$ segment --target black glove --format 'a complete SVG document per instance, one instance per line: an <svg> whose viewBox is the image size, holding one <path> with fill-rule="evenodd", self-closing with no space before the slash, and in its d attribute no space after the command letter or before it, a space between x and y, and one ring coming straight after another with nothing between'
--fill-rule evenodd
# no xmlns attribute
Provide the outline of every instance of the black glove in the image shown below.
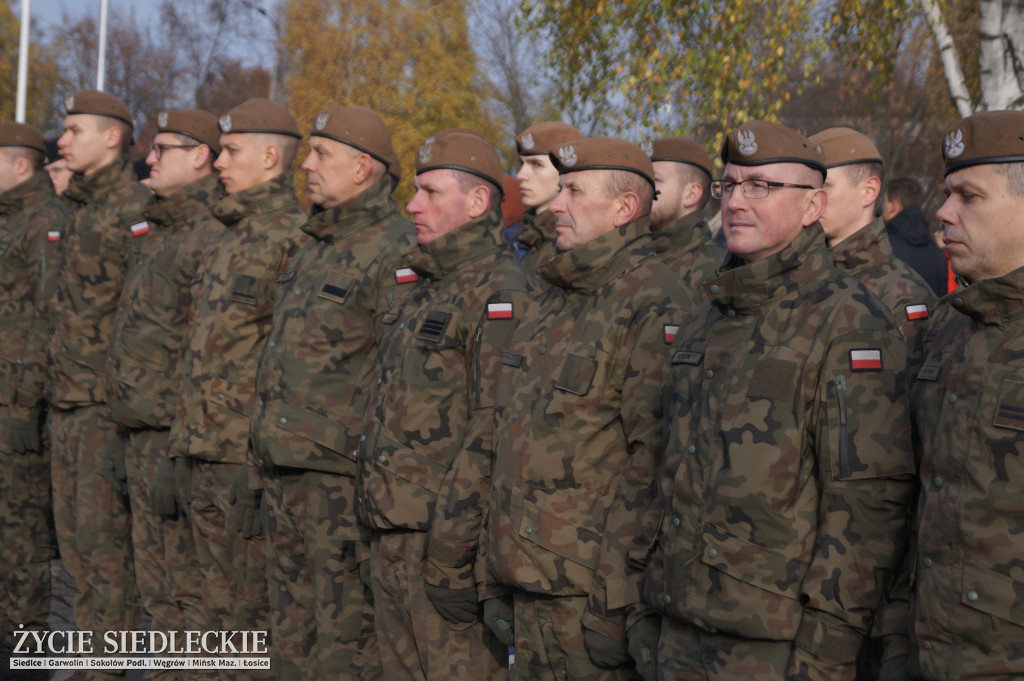
<svg viewBox="0 0 1024 681"><path fill-rule="evenodd" d="M21 419L8 415L6 423L8 445L13 453L21 453L38 452L41 447L38 416L27 419Z"/></svg>
<svg viewBox="0 0 1024 681"><path fill-rule="evenodd" d="M483 620L501 643L506 646L514 646L514 636L513 609L511 597L496 597L488 599L483 602Z"/></svg>
<svg viewBox="0 0 1024 681"><path fill-rule="evenodd" d="M179 509L176 499L174 478L175 460L164 458L160 463L150 487L150 502L154 511L161 516L167 518L175 518Z"/></svg>
<svg viewBox="0 0 1024 681"><path fill-rule="evenodd" d="M644 681L657 681L657 650L661 632L661 626L660 619L654 616L645 616L628 629L627 633L629 653L635 662L637 671Z"/></svg>
<svg viewBox="0 0 1024 681"><path fill-rule="evenodd" d="M425 583L426 594L437 610L447 621L455 623L467 623L476 620L479 607L476 587L454 589Z"/></svg>
<svg viewBox="0 0 1024 681"><path fill-rule="evenodd" d="M627 642L614 639L598 632L588 629L584 629L584 642L591 659L598 667L612 669L620 667L631 661Z"/></svg>
<svg viewBox="0 0 1024 681"><path fill-rule="evenodd" d="M123 496L127 496L128 492L127 485L127 477L125 461L125 440L116 432L112 432L108 437L102 456L102 475L109 481L116 492Z"/></svg>
<svg viewBox="0 0 1024 681"><path fill-rule="evenodd" d="M173 459L174 464L173 485L175 500L179 513L184 516L189 515L192 496L192 473L194 461L191 457L185 456L180 456Z"/></svg>
<svg viewBox="0 0 1024 681"><path fill-rule="evenodd" d="M246 540L263 533L263 524L261 512L261 507L263 490L250 490L248 486L248 473L247 466L243 465L234 479L230 487L228 500L231 505L235 507L235 516L236 528Z"/></svg>

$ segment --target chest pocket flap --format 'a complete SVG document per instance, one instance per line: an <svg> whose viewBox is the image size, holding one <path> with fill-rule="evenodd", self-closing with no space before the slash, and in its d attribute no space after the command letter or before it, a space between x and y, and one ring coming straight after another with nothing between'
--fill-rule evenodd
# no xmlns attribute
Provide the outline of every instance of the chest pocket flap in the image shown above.
<svg viewBox="0 0 1024 681"><path fill-rule="evenodd" d="M575 354L569 353L564 362L556 384L557 389L580 396L585 395L590 390L597 368L597 360Z"/></svg>

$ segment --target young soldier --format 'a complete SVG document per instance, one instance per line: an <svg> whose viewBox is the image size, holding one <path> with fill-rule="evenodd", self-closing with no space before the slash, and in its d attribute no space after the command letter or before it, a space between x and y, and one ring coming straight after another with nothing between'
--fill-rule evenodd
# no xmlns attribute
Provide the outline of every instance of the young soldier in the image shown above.
<svg viewBox="0 0 1024 681"><path fill-rule="evenodd" d="M279 679L380 679L371 597L359 576L359 562L368 571L368 530L357 525L354 508L356 456L372 376L378 366L377 327L392 302L418 281L399 261L399 254L416 244L412 224L401 216L391 194L400 177L399 163L384 121L369 108L341 105L319 113L310 134L310 153L303 164L315 208L307 229L313 238L302 247L281 282L274 308L273 325L257 373L257 406L252 417L251 436L254 457L264 470L272 640L272 663Z"/></svg>
<svg viewBox="0 0 1024 681"><path fill-rule="evenodd" d="M224 196L213 163L220 148L216 116L201 110L161 111L157 117L157 132L145 161L150 167L149 187L158 199L144 212L149 233L141 249L136 249L114 321L105 376L105 392L111 419L119 430L108 442L104 460L106 476L129 498L132 509L132 545L136 578L143 604L153 618L152 630L164 632L210 629L202 614L201 587L187 505L177 506L174 495L174 463L168 456L169 437L182 384L182 362L192 319L192 279L202 255L223 230L223 225L211 215L208 207ZM185 679L183 672L155 672L156 678ZM177 458L179 467L186 459Z"/></svg>
<svg viewBox="0 0 1024 681"><path fill-rule="evenodd" d="M637 489L619 477L635 451L657 451L663 430L659 410L661 372L683 311L697 304L697 297L656 257L651 244L649 216L655 189L651 161L638 146L618 139L594 138L559 144L550 152L562 189L550 206L557 235L557 253L541 266L542 276L555 287L545 296L543 317L522 324L502 355L501 379L508 393L497 408L493 488L489 496L486 553L487 579L497 597L484 601L485 622L516 649L516 675L537 680L565 678L599 681L633 674L626 646L624 604L615 589L625 568L595 575L603 540L628 543L633 528L627 518L610 531L605 516L621 481L630 508L650 485Z"/></svg>
<svg viewBox="0 0 1024 681"><path fill-rule="evenodd" d="M255 404L255 376L260 352L268 339L278 278L286 271L293 256L307 240L305 215L299 208L290 171L300 133L293 115L280 103L255 97L236 107L219 120L221 153L215 163L227 195L210 209L225 228L200 261L192 285L194 320L184 360L184 381L172 434L171 458L188 457L192 476L185 476L190 489L182 491L192 523L201 575L204 612L212 630L269 630L265 551L261 508L262 486L256 466L246 465L251 412ZM246 674L244 678L272 678L272 672ZM226 672L221 677L232 678L236 675Z"/></svg>
<svg viewBox="0 0 1024 681"><path fill-rule="evenodd" d="M45 158L45 139L35 128L21 123L0 122L0 316L4 321L0 337L0 479L0 647L8 655L20 624L27 630L46 632L50 605L50 560L55 554L50 537L50 463L48 438L43 438L44 342L50 327L52 298L56 283L59 239L70 213L56 195L43 165ZM31 366L24 383L19 383L19 367ZM18 430L18 413L24 425ZM13 429L6 423L11 416Z"/></svg>
<svg viewBox="0 0 1024 681"><path fill-rule="evenodd" d="M906 390L907 345L873 294L834 267L818 222L827 202L824 164L816 146L800 134L774 123L752 121L729 133L723 145L724 179L711 185L722 202L722 222L731 256L721 274L704 283L710 299L683 320L665 375L665 444L660 463L658 499L645 513L628 561L634 581L626 583L627 600L635 599L643 566L643 603L631 610L630 649L645 679L852 679L855 659L902 545L914 471Z"/></svg>
<svg viewBox="0 0 1024 681"><path fill-rule="evenodd" d="M382 358L367 412L358 462L357 515L373 531L371 543L372 586L383 673L385 679L447 680L457 678L498 679L507 656L480 620L473 568L490 474L496 371L503 347L520 321L529 317L537 284L500 236L501 167L496 150L478 135L463 131L445 131L425 140L416 153L416 193L407 207L417 232L418 247L403 255L404 266L421 278L420 284L383 318Z"/></svg>
<svg viewBox="0 0 1024 681"><path fill-rule="evenodd" d="M530 249L524 258L524 265L533 272L555 252L554 218L547 209L559 192L558 173L548 156L549 149L560 142L582 139L583 135L574 127L564 123L552 121L539 123L528 128L515 138L521 166L515 177L520 181L520 191L523 204L527 209L522 219L522 229L516 240Z"/></svg>
<svg viewBox="0 0 1024 681"><path fill-rule="evenodd" d="M657 194L651 212L651 229L654 235L654 247L660 258L694 290L699 290L700 283L714 273L724 260L725 252L713 242L710 229L703 217L703 210L710 198L710 184L713 171L710 158L701 145L687 138L671 137L652 141L650 148Z"/></svg>

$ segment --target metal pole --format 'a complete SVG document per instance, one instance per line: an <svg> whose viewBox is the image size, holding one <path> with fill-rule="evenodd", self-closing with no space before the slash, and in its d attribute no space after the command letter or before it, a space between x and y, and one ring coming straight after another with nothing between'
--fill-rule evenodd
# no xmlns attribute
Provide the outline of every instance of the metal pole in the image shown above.
<svg viewBox="0 0 1024 681"><path fill-rule="evenodd" d="M101 17L100 24L99 45L97 79L97 84L96 89L100 91L104 91L105 83L106 42L108 5L108 0L101 0Z"/></svg>
<svg viewBox="0 0 1024 681"><path fill-rule="evenodd" d="M16 121L24 124L26 113L27 73L29 49L29 34L31 10L31 0L22 0L18 72L16 107Z"/></svg>

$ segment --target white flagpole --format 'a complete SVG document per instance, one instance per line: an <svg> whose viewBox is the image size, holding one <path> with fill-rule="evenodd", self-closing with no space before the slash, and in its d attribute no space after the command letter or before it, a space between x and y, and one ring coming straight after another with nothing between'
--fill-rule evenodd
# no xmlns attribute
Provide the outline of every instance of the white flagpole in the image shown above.
<svg viewBox="0 0 1024 681"><path fill-rule="evenodd" d="M100 91L104 91L105 83L106 40L107 26L108 0L101 0L101 17L100 24L99 45L97 79L97 84L96 89Z"/></svg>
<svg viewBox="0 0 1024 681"><path fill-rule="evenodd" d="M31 0L22 0L21 9L21 21L17 88L16 107L16 121L24 124L26 113L27 73L29 47L29 34L31 10Z"/></svg>

